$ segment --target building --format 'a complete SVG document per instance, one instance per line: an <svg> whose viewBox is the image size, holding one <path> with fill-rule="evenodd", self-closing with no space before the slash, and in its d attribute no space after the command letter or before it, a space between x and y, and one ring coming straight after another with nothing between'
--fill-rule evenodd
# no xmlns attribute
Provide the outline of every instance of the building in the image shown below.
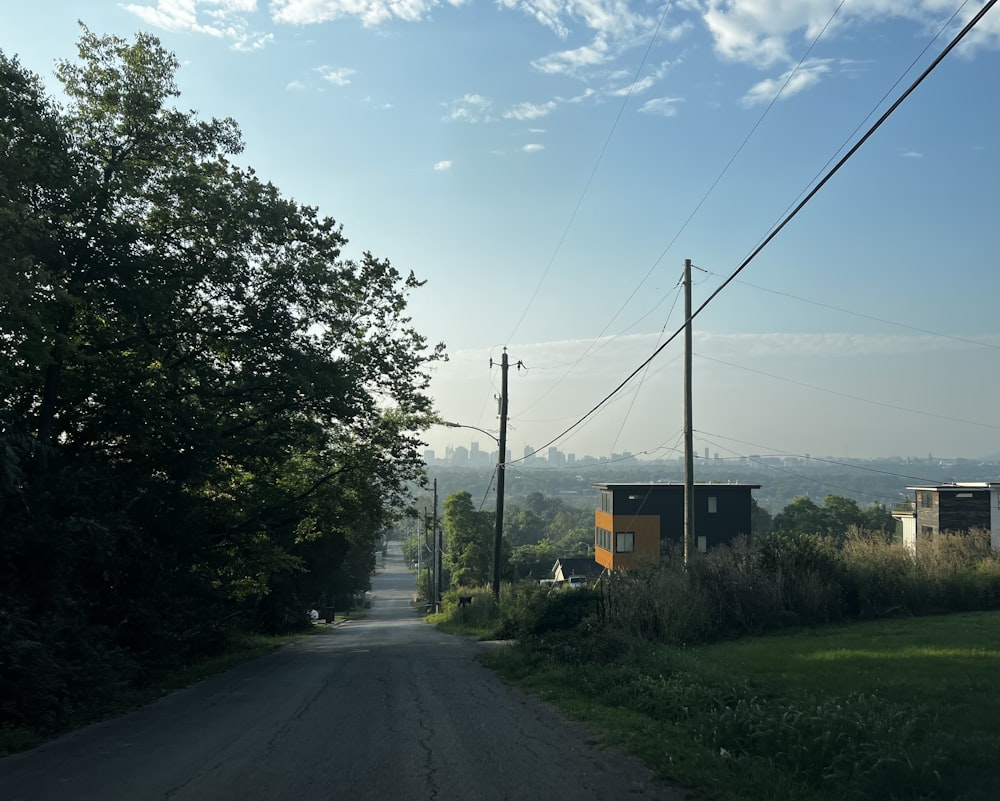
<svg viewBox="0 0 1000 801"><path fill-rule="evenodd" d="M600 492L599 506L595 511L595 561L608 570L634 569L659 564L662 544L683 542L684 520L684 486L680 484L638 484L601 483L592 485ZM751 533L752 491L761 485L737 484L694 484L694 521L695 547L701 552L730 541L738 535Z"/></svg>
<svg viewBox="0 0 1000 801"><path fill-rule="evenodd" d="M944 532L966 532L978 528L989 531L993 550L1000 550L1000 483L986 482L962 482L935 486L912 486L907 488L915 493L913 510L893 511L893 516L902 523L903 543L915 553L919 542L931 540L938 534Z"/></svg>
<svg viewBox="0 0 1000 801"><path fill-rule="evenodd" d="M574 577L584 577L588 579L596 579L602 574L602 567L589 557L563 557L555 561L552 570L553 580L557 582L564 582Z"/></svg>

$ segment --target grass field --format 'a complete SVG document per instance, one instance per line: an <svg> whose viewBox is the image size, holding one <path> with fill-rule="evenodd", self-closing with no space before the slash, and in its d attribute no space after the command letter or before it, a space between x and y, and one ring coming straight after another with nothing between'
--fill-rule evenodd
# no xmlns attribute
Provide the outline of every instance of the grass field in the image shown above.
<svg viewBox="0 0 1000 801"><path fill-rule="evenodd" d="M733 801L849 799L951 799L993 801L1000 797L1000 613L990 612L870 622L741 640L688 649L632 645L612 639L603 650L598 642L493 650L485 659L505 677L591 724L603 741L638 755L668 781L690 788L695 797Z"/></svg>

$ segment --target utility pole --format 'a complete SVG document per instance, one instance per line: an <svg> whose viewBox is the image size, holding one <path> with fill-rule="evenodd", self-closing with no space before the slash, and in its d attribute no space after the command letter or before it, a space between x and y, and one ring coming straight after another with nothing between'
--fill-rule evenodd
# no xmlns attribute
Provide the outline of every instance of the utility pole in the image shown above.
<svg viewBox="0 0 1000 801"><path fill-rule="evenodd" d="M421 532L420 519L418 518L416 522L417 563L417 578L416 580L417 592L418 599L422 591L421 585L422 573L422 559L423 545Z"/></svg>
<svg viewBox="0 0 1000 801"><path fill-rule="evenodd" d="M684 533L683 560L686 569L695 541L693 444L692 399L692 344L691 259L685 259L684 266L685 312L684 410L684 440L685 460L684 483Z"/></svg>
<svg viewBox="0 0 1000 801"><path fill-rule="evenodd" d="M435 611L440 611L442 598L442 535L438 520L438 503L437 480L435 477L433 484L433 518L435 561Z"/></svg>
<svg viewBox="0 0 1000 801"><path fill-rule="evenodd" d="M428 577L422 588L425 593L425 601L432 611L434 602L434 573L436 566L434 558L429 520L428 511L425 504L423 510L423 535L420 546L422 551L427 550L430 559L424 561L427 566ZM423 581L423 576L421 573L421 581Z"/></svg>
<svg viewBox="0 0 1000 801"><path fill-rule="evenodd" d="M497 492L493 557L493 576L492 589L494 596L498 598L500 593L501 557L501 549L503 525L505 478L506 438L508 407L508 372L509 366L507 350L503 348L501 367L502 376L501 381L499 451L497 470Z"/></svg>

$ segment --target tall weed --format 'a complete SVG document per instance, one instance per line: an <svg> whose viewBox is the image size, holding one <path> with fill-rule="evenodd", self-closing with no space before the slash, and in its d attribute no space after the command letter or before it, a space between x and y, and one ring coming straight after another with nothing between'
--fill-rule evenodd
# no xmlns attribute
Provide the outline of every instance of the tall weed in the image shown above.
<svg viewBox="0 0 1000 801"><path fill-rule="evenodd" d="M649 641L688 644L779 629L789 625L817 625L846 620L1000 608L1000 554L991 550L988 532L941 535L931 542L922 543L916 554L883 534L852 527L842 540L812 535L793 537L770 534L750 539L742 538L704 554L694 554L686 568L677 548L667 548L660 565L647 570L606 575L599 585L603 622L617 631Z"/></svg>

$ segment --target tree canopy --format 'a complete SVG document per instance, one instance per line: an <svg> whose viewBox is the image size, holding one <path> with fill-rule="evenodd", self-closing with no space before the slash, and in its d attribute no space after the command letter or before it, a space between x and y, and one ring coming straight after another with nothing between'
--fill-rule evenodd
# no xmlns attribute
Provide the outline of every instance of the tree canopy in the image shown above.
<svg viewBox="0 0 1000 801"><path fill-rule="evenodd" d="M824 499L823 506L819 506L808 497L797 497L772 519L774 532L787 535L816 534L830 536L843 540L851 528L864 529L869 531L890 534L895 531L895 520L882 504L875 504L863 509L852 499L828 493Z"/></svg>
<svg viewBox="0 0 1000 801"><path fill-rule="evenodd" d="M406 313L408 297L422 282L369 253L349 260L340 224L297 202L234 161L243 146L237 123L175 109L177 60L154 37L141 33L131 42L82 29L78 59L57 65L66 100L57 106L16 59L0 53L0 520L0 698L0 723L28 716L32 703L57 718L70 673L95 675L113 662L126 678L144 662L204 651L231 629L279 630L297 624L308 607L366 587L379 534L407 506L410 485L422 477L420 432L432 417L428 365L445 354L416 331Z"/></svg>
<svg viewBox="0 0 1000 801"><path fill-rule="evenodd" d="M444 566L449 573L451 586L485 586L490 583L493 571L494 512L478 510L474 507L471 495L464 490L445 498L444 505L443 530L445 545Z"/></svg>

